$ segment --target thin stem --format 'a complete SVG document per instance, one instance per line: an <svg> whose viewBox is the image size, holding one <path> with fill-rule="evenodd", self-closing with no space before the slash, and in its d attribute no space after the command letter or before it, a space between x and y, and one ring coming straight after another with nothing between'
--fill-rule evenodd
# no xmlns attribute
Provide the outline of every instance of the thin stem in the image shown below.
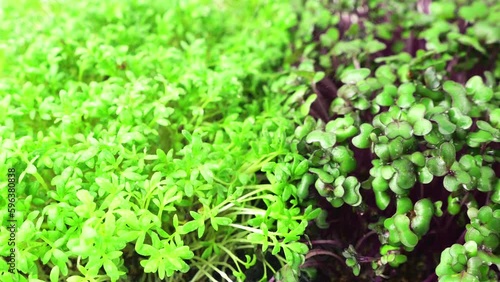
<svg viewBox="0 0 500 282"><path fill-rule="evenodd" d="M366 257L362 256L357 259L359 263L370 263L378 259L377 257Z"/></svg>
<svg viewBox="0 0 500 282"><path fill-rule="evenodd" d="M235 203L239 203L246 202L250 201L257 200L267 199L271 201L275 201L276 196L272 195L262 195L264 196L259 196L243 199L245 198L241 198L236 200L232 203L229 204L225 206L219 210L219 213L223 211L227 210L235 206ZM259 192L261 192L260 190Z"/></svg>
<svg viewBox="0 0 500 282"><path fill-rule="evenodd" d="M241 173L251 174L256 172L257 171L265 164L269 162L281 154L281 152L277 152L273 153L270 153L268 157L264 156L259 159L252 164L251 164L246 167L242 168L244 169Z"/></svg>
<svg viewBox="0 0 500 282"><path fill-rule="evenodd" d="M376 234L376 231L373 231L373 230L369 232L364 235L357 243L355 247L356 250L358 250L358 249L366 239L372 235Z"/></svg>
<svg viewBox="0 0 500 282"><path fill-rule="evenodd" d="M264 235L264 231L260 229L255 228L242 225L238 224L237 224L232 223L228 225L235 228L241 229L252 232L258 234ZM276 233L276 232L269 231L268 233L268 237L270 235L278 236L281 235ZM271 243L270 245L272 245Z"/></svg>
<svg viewBox="0 0 500 282"><path fill-rule="evenodd" d="M312 250L305 256L306 260L312 257L320 255L325 255L333 257L343 264L345 264L344 260L341 257L334 253L329 251L317 249L316 250Z"/></svg>
<svg viewBox="0 0 500 282"><path fill-rule="evenodd" d="M234 212L229 213L224 216L228 217L226 216L237 215L243 215L241 214L250 215L260 215L264 216L266 212L266 210L256 208L252 208L236 207L232 210L234 210Z"/></svg>
<svg viewBox="0 0 500 282"><path fill-rule="evenodd" d="M245 262L244 262L236 256L235 256L233 252L231 252L231 251L220 244L219 243L219 248L225 252L233 261L239 272L243 272L242 271L240 267L240 264L245 264Z"/></svg>
<svg viewBox="0 0 500 282"><path fill-rule="evenodd" d="M41 175L37 172L34 174L33 175L42 186L47 190L49 190L49 188L47 184Z"/></svg>
<svg viewBox="0 0 500 282"><path fill-rule="evenodd" d="M354 57L352 58L353 64L357 70L358 69L360 68L360 64L356 57Z"/></svg>
<svg viewBox="0 0 500 282"><path fill-rule="evenodd" d="M241 202L245 199L258 193L267 190L272 190L273 186L270 184L262 184L258 185L251 185L242 187L240 188L247 189L256 188L256 190L251 191L251 192L244 195L239 198L235 199L232 197L230 197L215 207L215 209L219 211L219 213L228 209L235 205L235 202Z"/></svg>
<svg viewBox="0 0 500 282"><path fill-rule="evenodd" d="M322 244L333 245L339 247L341 247L342 246L340 242L333 240L314 240L309 242L314 245L315 244L319 244L317 245Z"/></svg>
<svg viewBox="0 0 500 282"><path fill-rule="evenodd" d="M464 230L461 234L457 241L458 244L463 244L465 241L465 235L467 230Z"/></svg>
<svg viewBox="0 0 500 282"><path fill-rule="evenodd" d="M201 277L200 273L206 276L210 281L215 282L219 282L209 273L203 268L198 268L198 271L191 280L192 282L199 281L200 275ZM199 259L196 257L194 257L194 259Z"/></svg>

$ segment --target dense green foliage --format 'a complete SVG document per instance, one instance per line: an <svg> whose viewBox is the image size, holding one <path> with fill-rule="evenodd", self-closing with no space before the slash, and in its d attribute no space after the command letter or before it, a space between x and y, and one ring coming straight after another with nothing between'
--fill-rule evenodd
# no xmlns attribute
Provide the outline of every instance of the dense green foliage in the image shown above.
<svg viewBox="0 0 500 282"><path fill-rule="evenodd" d="M308 59L328 76L313 89L321 98L313 107L313 114L323 120L307 119L296 137L302 139L301 154L309 156L315 191L336 209L347 203L358 218L356 227L350 227L350 238L343 239L338 228L354 225L353 221L342 221L343 214L329 230L338 234L334 245L344 246L344 250L334 248L332 253L342 253L355 275L360 275L362 263L372 263L373 273L366 269L361 277L368 280L389 274L388 266L397 267L405 263L408 256L429 233L433 241L427 240L418 252L422 254L428 253L427 261L418 262L425 268L429 261L439 261L435 274L444 281L497 281L500 264L500 189L499 172L500 112L499 63L500 31L498 20L500 5L492 1L475 1L471 4L446 1L433 1L429 6L419 1L372 1L352 7L347 0L339 3L310 2L306 13L315 24L314 34L317 39L310 38L313 48L309 48ZM379 240L366 242L366 237L376 234ZM353 236L360 236L354 249ZM374 247L381 251L373 254ZM441 259L435 257L442 251Z"/></svg>
<svg viewBox="0 0 500 282"><path fill-rule="evenodd" d="M17 202L17 281L57 281L62 278L72 281L142 281L149 274L170 281L199 281L244 280L246 269L261 263L261 276L270 278L283 264L298 269L308 248L298 241L309 221L315 218L319 210L299 206L294 185L308 169L307 162L288 145L288 136L293 136L294 122L308 112L298 108L305 91L292 96L297 78L289 73L285 61L291 39L290 28L296 24L295 13L288 1L119 1L9 1L3 6L0 92L2 113L0 171L13 167L18 171ZM7 221L7 182L2 182L0 203L3 223L0 242L2 255L9 256ZM272 161L278 162L282 171L266 182L255 174ZM0 259L1 281L10 281L7 262ZM278 262L271 264L258 254L270 249Z"/></svg>
<svg viewBox="0 0 500 282"><path fill-rule="evenodd" d="M495 1L409 1L189 0L159 1L148 0L72 1L8 0L0 4L0 169L10 180L0 182L0 255L0 281L295 281L355 279L369 281L385 278L454 281L497 281L500 273L500 83L500 5ZM9 273L11 252L9 223L14 217L16 222L15 276ZM11 179L16 179L16 213L9 210Z"/></svg>

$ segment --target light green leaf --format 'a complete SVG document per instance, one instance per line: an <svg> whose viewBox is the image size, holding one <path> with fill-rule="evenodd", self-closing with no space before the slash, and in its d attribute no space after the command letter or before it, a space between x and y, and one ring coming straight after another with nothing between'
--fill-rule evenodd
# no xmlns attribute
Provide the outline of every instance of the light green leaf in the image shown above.
<svg viewBox="0 0 500 282"><path fill-rule="evenodd" d="M369 76L371 71L369 69L365 68L361 68L359 69L355 69L345 70L340 76L341 81L346 84L355 84L360 81L363 80Z"/></svg>
<svg viewBox="0 0 500 282"><path fill-rule="evenodd" d="M461 110L463 114L468 114L471 109L471 105L469 100L467 98L466 93L466 89L460 84L456 82L452 81L445 81L443 84L443 90L449 94L451 96L452 100L452 106L456 108Z"/></svg>
<svg viewBox="0 0 500 282"><path fill-rule="evenodd" d="M321 147L326 149L334 146L336 142L336 137L335 133L331 132L326 132L319 130L315 130L311 132L306 136L306 142L309 143L313 143L317 142L320 143Z"/></svg>

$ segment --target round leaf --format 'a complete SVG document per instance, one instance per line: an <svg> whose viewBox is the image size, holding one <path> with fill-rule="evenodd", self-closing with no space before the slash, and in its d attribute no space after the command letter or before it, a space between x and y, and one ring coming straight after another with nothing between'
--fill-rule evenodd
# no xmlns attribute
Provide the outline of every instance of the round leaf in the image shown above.
<svg viewBox="0 0 500 282"><path fill-rule="evenodd" d="M413 125L413 134L417 136L423 136L429 134L432 129L432 124L431 122L427 120L422 118L422 119L416 121Z"/></svg>
<svg viewBox="0 0 500 282"><path fill-rule="evenodd" d="M365 68L361 68L359 69L355 69L345 70L340 76L341 81L346 84L355 84L360 81L363 80L369 76L371 71L369 69Z"/></svg>
<svg viewBox="0 0 500 282"><path fill-rule="evenodd" d="M440 157L432 157L427 160L426 167L428 168L429 172L435 176L444 176L448 171L445 161Z"/></svg>
<svg viewBox="0 0 500 282"><path fill-rule="evenodd" d="M446 164L447 167L449 168L455 162L456 152L455 148L453 144L449 142L444 142L440 147L441 156Z"/></svg>

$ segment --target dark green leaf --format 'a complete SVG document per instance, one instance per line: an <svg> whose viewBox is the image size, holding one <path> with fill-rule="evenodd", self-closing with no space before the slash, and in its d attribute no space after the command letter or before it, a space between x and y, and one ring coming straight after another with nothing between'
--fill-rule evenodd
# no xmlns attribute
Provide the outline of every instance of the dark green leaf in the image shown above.
<svg viewBox="0 0 500 282"><path fill-rule="evenodd" d="M435 176L444 176L448 171L448 169L444 160L440 157L432 157L427 160L426 167L428 168L429 172Z"/></svg>
<svg viewBox="0 0 500 282"><path fill-rule="evenodd" d="M455 148L453 144L448 142L444 142L446 143L441 144L440 149L441 156L445 163L448 168L450 168L453 163L455 162L456 152Z"/></svg>

